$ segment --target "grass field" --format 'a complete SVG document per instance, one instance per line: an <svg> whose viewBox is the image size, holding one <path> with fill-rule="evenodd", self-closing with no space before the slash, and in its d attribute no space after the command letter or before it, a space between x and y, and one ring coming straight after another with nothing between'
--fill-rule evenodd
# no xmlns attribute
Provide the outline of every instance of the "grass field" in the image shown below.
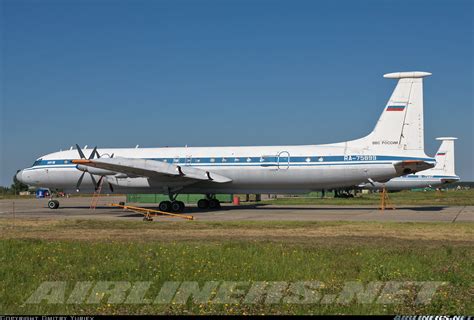
<svg viewBox="0 0 474 320"><path fill-rule="evenodd" d="M245 313L250 314L342 314L347 313L370 314L474 314L473 296L474 228L473 223L439 223L313 222L165 222L145 224L141 222L82 220L51 221L47 220L16 221L14 225L9 221L0 219L0 280L2 289L0 293L0 313L47 313L154 314L158 313L175 314ZM439 288L431 303L418 305L409 296L400 304L374 303L365 304L353 301L348 304L324 303L301 304L287 303L266 304L262 302L254 304L236 303L231 304L195 303L190 299L185 303L150 304L96 303L25 304L26 300L43 281L67 281L67 295L77 281L152 281L146 296L154 298L165 281L197 281L202 285L209 280L220 281L320 281L324 283L323 294L338 293L347 281L357 281L365 284L374 281L442 281L448 283Z"/></svg>
<svg viewBox="0 0 474 320"><path fill-rule="evenodd" d="M390 200L396 205L463 205L474 205L474 189L470 190L463 190L433 191L405 191L388 193ZM313 193L306 196L282 198L265 201L262 203L285 205L345 205L378 205L380 202L380 193L373 193L369 194L360 194L353 198L338 198L328 197L322 198Z"/></svg>

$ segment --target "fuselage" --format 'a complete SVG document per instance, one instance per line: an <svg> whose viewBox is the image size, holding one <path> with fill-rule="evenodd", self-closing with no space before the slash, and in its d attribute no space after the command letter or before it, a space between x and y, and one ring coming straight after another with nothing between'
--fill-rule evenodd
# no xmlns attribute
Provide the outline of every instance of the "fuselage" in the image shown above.
<svg viewBox="0 0 474 320"><path fill-rule="evenodd" d="M219 184L205 181L179 186L174 186L152 178L117 175L106 175L105 180L114 186L114 193L167 193L170 187L181 193L301 193L317 190L353 186L370 180L383 182L400 175L395 169L394 164L406 160L418 160L434 163L434 159L427 157L391 155L387 153L381 154L367 150L347 148L344 143L323 145L234 147L128 148L98 149L101 158L115 157L147 159L204 169L230 178L232 182ZM76 192L76 184L82 172L71 161L79 158L78 150L68 150L48 154L38 159L34 165L19 172L18 177L22 182L35 186L63 190L69 193ZM89 193L95 191L92 179L87 174L81 184L80 192ZM88 149L83 151L87 158L92 151Z"/></svg>
<svg viewBox="0 0 474 320"><path fill-rule="evenodd" d="M359 187L367 189L381 189L384 187L388 190L394 191L415 189L426 188L436 188L444 186L450 183L456 182L460 180L460 177L456 175L448 175L441 173L425 172L421 171L421 172L415 174L411 174L391 179L391 180L385 183L376 182L372 184L370 183L365 183Z"/></svg>

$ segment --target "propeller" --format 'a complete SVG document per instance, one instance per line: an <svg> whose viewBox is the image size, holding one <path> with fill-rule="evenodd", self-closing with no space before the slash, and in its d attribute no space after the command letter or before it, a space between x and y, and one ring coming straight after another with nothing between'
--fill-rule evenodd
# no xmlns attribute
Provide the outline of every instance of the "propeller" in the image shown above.
<svg viewBox="0 0 474 320"><path fill-rule="evenodd" d="M96 156L97 160L101 157L97 150L97 146L95 147L94 148L89 157L90 158L86 158L83 152L77 143L76 146L78 152L81 159L85 159L92 160ZM94 185L95 190L97 191L104 177L105 176L101 176L98 183L94 177L94 175L89 172L88 172ZM79 193L80 187L80 186L87 171L83 171L76 184L76 189ZM108 184L110 189L112 193L114 192L112 184L109 182ZM112 154L109 158L113 158L114 154Z"/></svg>
<svg viewBox="0 0 474 320"><path fill-rule="evenodd" d="M83 171L76 184L76 190L78 191L80 190L80 186L86 173L86 171ZM100 158L100 156L97 151L97 147L94 147L94 148L88 159L90 160L95 158L94 157L97 153L97 158ZM78 152L81 159L87 159L78 144L76 144L76 147ZM98 185L94 177L90 172L89 174L94 185L95 189L97 189Z"/></svg>

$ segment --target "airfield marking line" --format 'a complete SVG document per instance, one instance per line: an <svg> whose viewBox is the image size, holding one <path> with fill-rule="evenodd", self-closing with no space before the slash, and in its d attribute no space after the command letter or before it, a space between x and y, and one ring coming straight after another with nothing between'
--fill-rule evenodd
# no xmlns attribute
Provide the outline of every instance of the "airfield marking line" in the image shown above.
<svg viewBox="0 0 474 320"><path fill-rule="evenodd" d="M451 222L453 223L456 222L456 221L459 216L463 211L466 207L467 206L463 206L459 211Z"/></svg>

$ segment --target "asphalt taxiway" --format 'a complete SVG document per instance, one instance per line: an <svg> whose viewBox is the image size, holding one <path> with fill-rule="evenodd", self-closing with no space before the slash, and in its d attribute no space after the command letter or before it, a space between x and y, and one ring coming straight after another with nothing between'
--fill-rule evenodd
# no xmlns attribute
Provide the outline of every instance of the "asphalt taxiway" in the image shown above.
<svg viewBox="0 0 474 320"><path fill-rule="evenodd" d="M229 204L224 204L220 210L201 210L191 205L187 207L185 214L194 216L194 220L211 221L311 221L382 221L405 222L461 222L474 221L474 206L414 206L410 205L399 206L394 210L379 211L376 206L299 205L264 205L257 204L236 206ZM108 204L125 201L125 197L110 196L101 198L95 210L90 209L91 197L76 197L60 199L60 208L53 210L47 208L47 199L12 199L0 200L0 218L9 219L47 219L51 220L62 219L96 219L139 220L143 215L121 209L108 206ZM167 220L180 220L179 218L158 216L154 221ZM153 207L153 204L129 204L146 207Z"/></svg>

